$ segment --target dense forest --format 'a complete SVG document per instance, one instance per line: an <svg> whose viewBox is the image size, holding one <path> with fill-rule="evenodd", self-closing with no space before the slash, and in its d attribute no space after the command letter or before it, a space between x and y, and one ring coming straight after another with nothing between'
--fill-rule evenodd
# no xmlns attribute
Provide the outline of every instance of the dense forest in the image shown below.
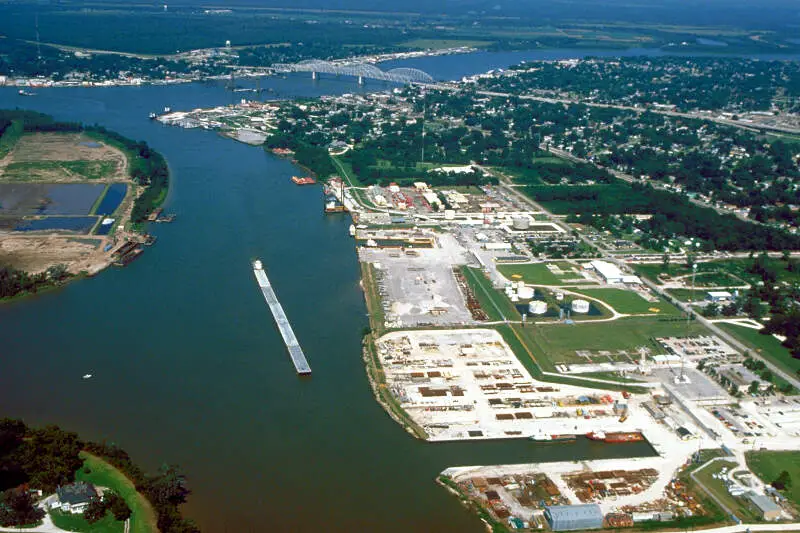
<svg viewBox="0 0 800 533"><path fill-rule="evenodd" d="M174 466L164 466L154 475L147 475L133 463L126 453L115 446L81 441L77 434L63 430L56 426L41 428L29 428L22 420L0 419L0 526L6 527L32 524L38 522L45 513L35 506L37 498L34 491L39 490L46 496L53 493L58 486L74 482L76 473L84 464L78 453L84 450L103 458L121 470L135 485L138 491L147 497L157 512L159 530L163 533L195 533L199 531L193 523L180 515L179 507L190 494L184 475Z"/></svg>
<svg viewBox="0 0 800 533"><path fill-rule="evenodd" d="M593 217L607 215L652 214L653 216L638 223L639 229L653 236L669 237L684 235L700 238L719 250L773 250L778 251L800 249L800 237L777 228L745 222L732 215L722 215L711 209L692 204L687 198L666 191L658 190L646 185L617 182L607 185L581 186L529 186L528 191L534 198L560 214L582 215L580 221L591 224Z"/></svg>

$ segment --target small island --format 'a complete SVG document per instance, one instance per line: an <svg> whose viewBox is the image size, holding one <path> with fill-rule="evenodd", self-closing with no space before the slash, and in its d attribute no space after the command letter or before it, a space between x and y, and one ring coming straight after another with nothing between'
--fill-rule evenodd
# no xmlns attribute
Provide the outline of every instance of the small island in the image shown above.
<svg viewBox="0 0 800 533"><path fill-rule="evenodd" d="M165 159L142 142L136 142L100 127L56 122L49 116L27 111L0 111L0 300L58 285L75 276L95 274L111 264L124 266L142 253L142 245L152 244L154 239L144 232L144 224L155 216L168 191L168 169Z"/></svg>

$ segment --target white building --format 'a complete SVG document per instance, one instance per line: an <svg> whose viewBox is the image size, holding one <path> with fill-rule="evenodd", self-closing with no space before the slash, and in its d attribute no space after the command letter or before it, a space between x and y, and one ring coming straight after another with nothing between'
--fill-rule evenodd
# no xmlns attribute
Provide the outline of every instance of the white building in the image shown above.
<svg viewBox="0 0 800 533"><path fill-rule="evenodd" d="M712 302L716 303L732 301L733 300L733 296L730 292L726 291L709 291L706 296L706 300Z"/></svg>
<svg viewBox="0 0 800 533"><path fill-rule="evenodd" d="M625 276L617 266L609 262L597 260L590 261L590 267L596 271L604 280L605 282L610 284L615 283L622 283Z"/></svg>

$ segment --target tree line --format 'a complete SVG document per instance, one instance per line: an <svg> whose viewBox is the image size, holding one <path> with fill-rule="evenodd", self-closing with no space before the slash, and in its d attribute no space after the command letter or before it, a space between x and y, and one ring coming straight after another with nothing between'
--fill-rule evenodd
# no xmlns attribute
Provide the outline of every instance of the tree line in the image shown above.
<svg viewBox="0 0 800 533"><path fill-rule="evenodd" d="M26 525L38 522L44 514L35 504L34 490L41 490L44 495L51 494L60 486L74 482L76 474L84 465L79 453L83 450L103 458L124 473L153 506L158 516L158 529L163 533L196 533L200 531L193 522L181 516L179 506L185 502L190 493L185 477L176 466L165 465L154 475L146 474L132 462L127 453L115 446L102 443L83 442L76 434L51 425L43 428L30 428L22 420L6 418L0 420L0 526L6 527ZM108 510L118 519L126 519L130 511L120 497L112 497L92 501L86 518L90 520L102 518Z"/></svg>

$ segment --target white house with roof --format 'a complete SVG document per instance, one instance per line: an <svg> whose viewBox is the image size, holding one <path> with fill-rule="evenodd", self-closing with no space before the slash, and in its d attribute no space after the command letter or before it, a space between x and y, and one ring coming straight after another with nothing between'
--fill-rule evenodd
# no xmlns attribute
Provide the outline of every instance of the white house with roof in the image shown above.
<svg viewBox="0 0 800 533"><path fill-rule="evenodd" d="M92 499L98 497L98 493L95 487L90 483L81 481L77 481L71 484L60 486L56 489L56 499L51 505L51 509L58 509L64 512L74 514L82 514L86 509Z"/></svg>

